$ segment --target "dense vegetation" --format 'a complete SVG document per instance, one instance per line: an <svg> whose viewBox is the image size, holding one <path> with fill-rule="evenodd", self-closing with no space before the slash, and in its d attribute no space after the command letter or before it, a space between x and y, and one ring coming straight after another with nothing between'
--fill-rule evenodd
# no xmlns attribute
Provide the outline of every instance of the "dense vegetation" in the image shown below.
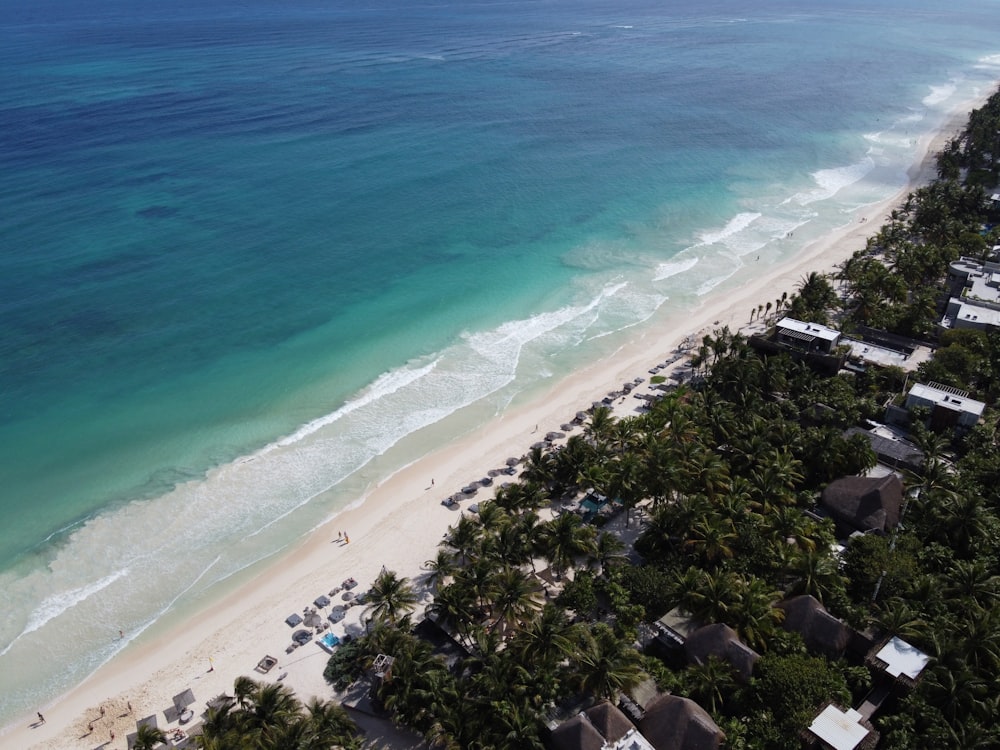
<svg viewBox="0 0 1000 750"><path fill-rule="evenodd" d="M295 697L291 689L279 683L267 684L259 683L247 677L240 677L235 681L233 698L220 698L217 704L208 710L202 728L204 733L197 737L198 746L206 750L328 750L335 747L350 750L362 747L353 722L342 707L333 702L312 699L305 706Z"/></svg>

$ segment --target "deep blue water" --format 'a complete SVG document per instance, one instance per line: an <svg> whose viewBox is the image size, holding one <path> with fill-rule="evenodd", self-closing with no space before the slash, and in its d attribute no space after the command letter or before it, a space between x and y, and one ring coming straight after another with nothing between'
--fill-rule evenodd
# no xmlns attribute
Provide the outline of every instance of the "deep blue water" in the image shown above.
<svg viewBox="0 0 1000 750"><path fill-rule="evenodd" d="M85 624L97 611L142 630L207 571L210 583L277 549L351 496L350 476L406 435L472 404L493 413L540 379L565 374L600 336L738 281L748 252L773 262L796 251L784 235L819 233L903 184L917 136L938 126L949 106L991 88L1000 68L996 1L939 2L676 2L569 0L458 3L226 0L172 3L44 0L26 5L0 1L0 316L0 581L11 602L0 621L0 718L5 720L65 688L111 654ZM212 516L180 562L166 546L177 589L136 604L139 571L122 534L137 548L153 526L191 502ZM22 649L70 616L81 630L79 650L27 675ZM205 472L266 447L267 476L205 481ZM232 559L214 560L221 543Z"/></svg>

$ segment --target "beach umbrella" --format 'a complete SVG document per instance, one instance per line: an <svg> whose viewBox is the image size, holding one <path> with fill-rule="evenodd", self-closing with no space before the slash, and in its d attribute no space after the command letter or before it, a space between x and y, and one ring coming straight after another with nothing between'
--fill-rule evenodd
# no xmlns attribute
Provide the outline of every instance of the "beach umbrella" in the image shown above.
<svg viewBox="0 0 1000 750"><path fill-rule="evenodd" d="M520 464L520 458L511 457L506 460L506 465L509 466L516 466L519 462Z"/></svg>
<svg viewBox="0 0 1000 750"><path fill-rule="evenodd" d="M324 608L330 604L330 599L324 595L320 595L313 602L316 607L320 608Z"/></svg>
<svg viewBox="0 0 1000 750"><path fill-rule="evenodd" d="M151 728L157 728L157 718L155 714L153 714L137 721L136 723L137 727L148 726Z"/></svg>
<svg viewBox="0 0 1000 750"><path fill-rule="evenodd" d="M180 710L196 702L195 696L190 688L189 688L174 696L172 700L175 707Z"/></svg>
<svg viewBox="0 0 1000 750"><path fill-rule="evenodd" d="M306 616L304 620L304 624L308 627L316 627L322 623L322 618L316 611L312 611Z"/></svg>
<svg viewBox="0 0 1000 750"><path fill-rule="evenodd" d="M286 624L290 627L294 627L298 625L302 622L301 616L296 613L294 613L285 619Z"/></svg>

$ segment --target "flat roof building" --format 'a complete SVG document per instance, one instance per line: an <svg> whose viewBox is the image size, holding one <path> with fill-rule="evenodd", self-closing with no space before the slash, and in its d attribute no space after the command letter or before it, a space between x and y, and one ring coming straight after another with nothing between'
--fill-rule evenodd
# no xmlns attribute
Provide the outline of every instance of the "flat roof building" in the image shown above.
<svg viewBox="0 0 1000 750"><path fill-rule="evenodd" d="M982 417L986 403L970 398L967 392L954 388L935 383L913 385L908 393L905 405L908 410L918 407L926 407L931 410L930 423L933 428L957 427L963 429L968 429L976 425Z"/></svg>
<svg viewBox="0 0 1000 750"><path fill-rule="evenodd" d="M817 323L805 322L786 317L776 324L775 339L779 342L795 348L811 352L832 353L839 343L841 335L839 331Z"/></svg>
<svg viewBox="0 0 1000 750"><path fill-rule="evenodd" d="M873 734L872 730L864 725L865 721L861 714L853 708L849 708L845 711L830 703L820 713L809 726L809 732L822 742L827 747L837 750L855 750Z"/></svg>

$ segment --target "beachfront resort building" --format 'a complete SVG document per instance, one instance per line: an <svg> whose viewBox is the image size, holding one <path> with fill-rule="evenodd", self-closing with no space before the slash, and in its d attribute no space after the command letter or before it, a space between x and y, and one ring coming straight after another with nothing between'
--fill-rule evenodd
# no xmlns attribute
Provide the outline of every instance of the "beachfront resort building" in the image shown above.
<svg viewBox="0 0 1000 750"><path fill-rule="evenodd" d="M953 291L940 325L945 328L986 330L1000 326L1000 246L994 248L988 260L984 261L963 257L951 264L949 268L949 282Z"/></svg>
<svg viewBox="0 0 1000 750"><path fill-rule="evenodd" d="M656 693L644 707L637 726L617 707L605 700L581 712L552 730L548 743L554 750L718 750L725 740L725 735L706 711L690 699L663 693Z"/></svg>
<svg viewBox="0 0 1000 750"><path fill-rule="evenodd" d="M896 473L890 473L879 477L848 476L832 481L822 492L820 505L834 520L838 528L848 535L856 531L885 533L890 531L898 525L903 503L903 485Z"/></svg>
<svg viewBox="0 0 1000 750"><path fill-rule="evenodd" d="M840 341L841 333L835 329L816 323L799 321L793 318L785 317L776 324L774 338L777 342L795 349L812 353L827 354L833 354Z"/></svg>
<svg viewBox="0 0 1000 750"><path fill-rule="evenodd" d="M860 712L852 708L844 710L831 703L825 706L813 720L808 729L805 737L807 746L815 748L828 748L832 750L867 750L876 746L879 736L870 722L863 717Z"/></svg>
<svg viewBox="0 0 1000 750"><path fill-rule="evenodd" d="M905 402L905 409L911 412L915 408L923 407L930 411L929 426L936 430L949 429L964 432L978 424L985 409L985 403L969 397L969 393L952 387L934 383L912 385Z"/></svg>

